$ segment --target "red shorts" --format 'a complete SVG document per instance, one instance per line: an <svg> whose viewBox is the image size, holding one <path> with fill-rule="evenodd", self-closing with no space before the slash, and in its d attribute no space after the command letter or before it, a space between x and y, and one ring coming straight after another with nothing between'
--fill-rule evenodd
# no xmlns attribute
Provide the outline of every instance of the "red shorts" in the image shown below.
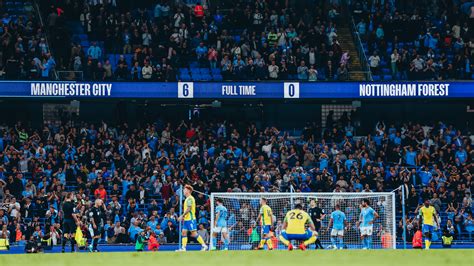
<svg viewBox="0 0 474 266"><path fill-rule="evenodd" d="M161 246L157 243L149 243L148 246L148 250L151 251L155 249L159 249L159 246Z"/></svg>

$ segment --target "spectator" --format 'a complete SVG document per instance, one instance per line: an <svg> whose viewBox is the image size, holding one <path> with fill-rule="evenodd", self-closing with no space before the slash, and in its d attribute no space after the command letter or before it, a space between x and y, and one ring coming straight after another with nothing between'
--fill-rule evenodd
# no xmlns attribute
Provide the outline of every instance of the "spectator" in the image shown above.
<svg viewBox="0 0 474 266"><path fill-rule="evenodd" d="M130 238L132 242L135 242L137 238L138 235L142 232L143 232L143 229L139 227L140 220L139 222L138 218L130 227L128 231L129 235Z"/></svg>
<svg viewBox="0 0 474 266"><path fill-rule="evenodd" d="M298 76L298 80L307 80L308 78L308 67L306 66L304 61L301 61L300 65L297 70Z"/></svg>
<svg viewBox="0 0 474 266"><path fill-rule="evenodd" d="M164 231L164 235L166 238L168 242L166 243L177 243L178 238L178 234L175 229L172 222L170 220L167 224L167 226Z"/></svg>
<svg viewBox="0 0 474 266"><path fill-rule="evenodd" d="M474 226L474 220L472 214L473 213L469 213L468 212L467 217L464 222L464 227L465 229L468 233L469 237L468 239L472 241L473 240Z"/></svg>
<svg viewBox="0 0 474 266"><path fill-rule="evenodd" d="M203 224L199 224L198 232L197 232L199 236L203 239L205 243L209 243L209 234L207 230L207 228L206 230Z"/></svg>
<svg viewBox="0 0 474 266"><path fill-rule="evenodd" d="M99 198L105 201L107 196L107 193L105 189L103 184L100 184L98 188L94 191L94 196L97 198Z"/></svg>
<svg viewBox="0 0 474 266"><path fill-rule="evenodd" d="M350 59L350 55L349 51L347 51L343 53L341 57L340 64L342 64L346 66L347 67L349 63Z"/></svg>
<svg viewBox="0 0 474 266"><path fill-rule="evenodd" d="M93 41L95 42L92 42L90 47L88 48L87 52L87 56L88 56L93 60L97 62L102 56L102 52L101 48L97 46L97 42Z"/></svg>
<svg viewBox="0 0 474 266"><path fill-rule="evenodd" d="M131 70L131 76L133 81L137 81L141 80L142 76L142 68L140 67L138 62L135 62L134 65Z"/></svg>
<svg viewBox="0 0 474 266"><path fill-rule="evenodd" d="M105 80L109 80L109 81L113 79L112 65L111 65L109 60L106 60L103 66L103 68L105 72Z"/></svg>
<svg viewBox="0 0 474 266"><path fill-rule="evenodd" d="M400 63L400 56L397 49L394 49L392 54L391 55L391 63L392 77L393 79L397 79L398 77L398 66Z"/></svg>
<svg viewBox="0 0 474 266"><path fill-rule="evenodd" d="M206 66L205 61L206 58L208 54L208 49L204 44L203 42L200 42L199 46L196 49L197 60L200 62L202 67Z"/></svg>
<svg viewBox="0 0 474 266"><path fill-rule="evenodd" d="M200 2L197 2L194 8L194 14L197 19L202 19L204 16L204 9Z"/></svg>
<svg viewBox="0 0 474 266"><path fill-rule="evenodd" d="M345 81L349 80L349 73L345 64L340 64L340 65L337 71L337 76L340 81Z"/></svg>
<svg viewBox="0 0 474 266"><path fill-rule="evenodd" d="M423 238L421 230L418 229L414 235L413 237L412 244L413 248L416 249L422 249L422 244Z"/></svg>
<svg viewBox="0 0 474 266"><path fill-rule="evenodd" d="M308 81L317 81L318 73L314 66L315 65L312 65L309 70L308 73Z"/></svg>
<svg viewBox="0 0 474 266"><path fill-rule="evenodd" d="M443 248L451 248L452 243L453 239L453 236L446 230L443 231L442 240L442 244Z"/></svg>
<svg viewBox="0 0 474 266"><path fill-rule="evenodd" d="M211 47L208 52L208 58L209 64L211 69L215 69L217 67L218 53L215 48L216 47Z"/></svg>
<svg viewBox="0 0 474 266"><path fill-rule="evenodd" d="M275 61L273 60L269 66L268 65L268 70L270 79L278 80L279 67L277 66Z"/></svg>
<svg viewBox="0 0 474 266"><path fill-rule="evenodd" d="M361 20L356 26L357 31L363 40L365 40L367 32L367 25L365 21L363 20Z"/></svg>
<svg viewBox="0 0 474 266"><path fill-rule="evenodd" d="M148 31L148 29L144 29L144 31L142 35L142 45L145 47L151 46L150 45L152 41L152 36Z"/></svg>
<svg viewBox="0 0 474 266"><path fill-rule="evenodd" d="M374 52L372 56L368 57L370 58L368 59L371 71L374 75L378 75L379 71L379 65L381 60L377 53L378 52Z"/></svg>
<svg viewBox="0 0 474 266"><path fill-rule="evenodd" d="M162 231L159 235L158 234L157 240L160 245L168 243L168 242Z"/></svg>
<svg viewBox="0 0 474 266"><path fill-rule="evenodd" d="M145 64L141 70L142 72L141 77L142 75L143 80L147 81L151 81L153 77L153 69L150 65L148 61L145 61Z"/></svg>

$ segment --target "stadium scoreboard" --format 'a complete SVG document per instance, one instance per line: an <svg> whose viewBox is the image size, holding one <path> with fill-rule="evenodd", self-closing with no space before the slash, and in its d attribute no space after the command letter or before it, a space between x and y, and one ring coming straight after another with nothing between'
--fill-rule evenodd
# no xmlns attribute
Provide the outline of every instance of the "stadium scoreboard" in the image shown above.
<svg viewBox="0 0 474 266"><path fill-rule="evenodd" d="M43 97L78 98L137 98L160 99L287 99L332 99L337 98L341 99L412 98L474 98L474 83L470 82L402 82L398 83L348 82L65 82L48 81L34 82L20 81L16 82L3 80L0 84L0 97L16 97L39 98Z"/></svg>

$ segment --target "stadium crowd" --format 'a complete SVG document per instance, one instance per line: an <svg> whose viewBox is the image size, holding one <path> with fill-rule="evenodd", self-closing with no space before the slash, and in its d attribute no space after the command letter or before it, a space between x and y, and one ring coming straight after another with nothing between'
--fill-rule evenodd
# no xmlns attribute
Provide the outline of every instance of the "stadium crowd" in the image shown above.
<svg viewBox="0 0 474 266"><path fill-rule="evenodd" d="M1 66L7 79L51 79L54 70L66 70L83 72L82 79L99 81L114 80L153 81L205 80L347 80L351 60L348 51L343 51L338 40L338 27L350 23L350 18L342 17L344 7L340 1L220 1L211 5L206 1L141 1L135 4L128 1L94 1L84 0L62 1L49 0L40 3L46 27L41 27L30 2L21 3L22 14L10 16L8 6L1 8L3 17L1 24L2 55ZM375 80L431 80L472 79L474 47L472 27L472 3L468 1L371 1L357 0L350 2L356 24L356 28L363 41L363 47ZM54 51L54 58L49 52L47 36Z"/></svg>
<svg viewBox="0 0 474 266"><path fill-rule="evenodd" d="M0 1L0 13L2 17L0 21L0 39L1 43L0 62L0 71L3 77L8 80L27 79L48 79L52 78L52 74L56 67L56 63L50 52L47 41L47 35L34 9L32 1L18 2L18 6L13 2Z"/></svg>
<svg viewBox="0 0 474 266"><path fill-rule="evenodd" d="M128 1L90 1L86 0L56 1L50 0L41 5L47 22L46 26L57 61L56 69L82 71L86 80L138 80L173 81L177 79L250 80L279 80L293 79L314 81L321 79L346 79L350 61L349 52L342 50L337 38L337 30L341 9L339 1L324 1L303 3L298 1L222 1L211 9L205 1L192 1L197 5L185 5L180 1L145 1L133 5ZM40 53L26 57L24 53L13 53L14 49L7 55L14 55L20 61L24 76L34 79L46 76L27 75L32 67L41 68L40 62L30 63L33 58L46 56ZM7 26L12 29L11 39L16 40L8 45L13 48L17 38L23 37L19 44L26 45L31 38L16 30L19 22ZM75 33L72 24L80 22L82 29ZM193 69L201 69L200 75L193 73ZM64 43L71 43L69 49ZM205 75L202 69L207 69Z"/></svg>
<svg viewBox="0 0 474 266"><path fill-rule="evenodd" d="M362 38L365 52L372 72L376 79L395 80L437 80L472 79L474 60L474 33L472 29L472 19L474 12L474 4L470 1L366 1L358 0L352 2L352 8L357 21L356 29Z"/></svg>
<svg viewBox="0 0 474 266"><path fill-rule="evenodd" d="M253 124L202 121L170 123L159 120L155 123L132 129L126 124L112 126L105 123L98 125L83 123L73 126L57 123L46 123L42 129L34 129L20 123L13 127L3 126L0 141L0 238L9 238L10 243L22 243L35 237L50 239L52 244L61 243L63 213L62 206L67 193L72 191L76 211L84 235L90 238L88 227L90 223L89 210L96 204L96 199L103 199L104 216L100 218L103 230L102 240L111 243L128 243L135 240L142 231L154 232L160 243L176 243L178 239L178 217L180 188L182 184L192 184L195 190L199 233L203 239L208 239L209 203L205 195L214 192L289 191L291 186L298 192L353 192L390 191L402 185L407 192L408 234L412 234L417 225L417 209L424 200L429 199L441 216L442 230L447 229L459 240L471 240L474 227L472 216L472 174L474 170L472 142L468 133L441 122L431 125L410 123L389 126L379 121L371 134L360 138L354 136L355 128L349 116L345 115L337 121L328 116L327 127L322 133L310 124L303 128L301 136L290 136L285 132L274 127L258 128ZM237 221L250 213L240 212L235 214ZM238 223L233 230L249 230Z"/></svg>

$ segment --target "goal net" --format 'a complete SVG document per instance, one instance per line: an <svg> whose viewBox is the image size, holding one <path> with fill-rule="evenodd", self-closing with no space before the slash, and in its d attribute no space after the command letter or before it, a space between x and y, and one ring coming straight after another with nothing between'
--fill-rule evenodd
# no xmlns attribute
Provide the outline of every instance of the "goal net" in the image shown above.
<svg viewBox="0 0 474 266"><path fill-rule="evenodd" d="M269 233L266 237L270 239L274 249L283 249L287 247L278 239L282 232L284 218L287 212L294 208L296 204L301 204L304 210L313 217L319 217L320 222L315 220L319 241L323 248L358 249L368 248L379 249L390 249L396 247L395 198L395 193L212 193L210 198L211 212L211 236L216 233L215 240L210 241L211 249L222 250L224 246L231 250L247 250L256 249L260 244L262 227L258 219L261 198L267 199L267 204L272 210L274 222ZM369 202L369 206L380 216L375 219L368 236L364 232L364 237L371 240L370 244L361 239L361 233L365 228L361 230L359 222L362 208L362 202L366 198ZM347 222L344 226L343 237L339 232L332 232L332 228L328 228L331 214L335 209L336 205L340 206L340 211L344 212ZM221 203L227 210L226 225L225 229L215 224L216 214L216 209ZM307 249L315 249L317 244L312 244ZM318 208L323 214L318 216L318 211L314 208ZM342 243L338 242L342 237ZM336 239L336 245L333 244Z"/></svg>

